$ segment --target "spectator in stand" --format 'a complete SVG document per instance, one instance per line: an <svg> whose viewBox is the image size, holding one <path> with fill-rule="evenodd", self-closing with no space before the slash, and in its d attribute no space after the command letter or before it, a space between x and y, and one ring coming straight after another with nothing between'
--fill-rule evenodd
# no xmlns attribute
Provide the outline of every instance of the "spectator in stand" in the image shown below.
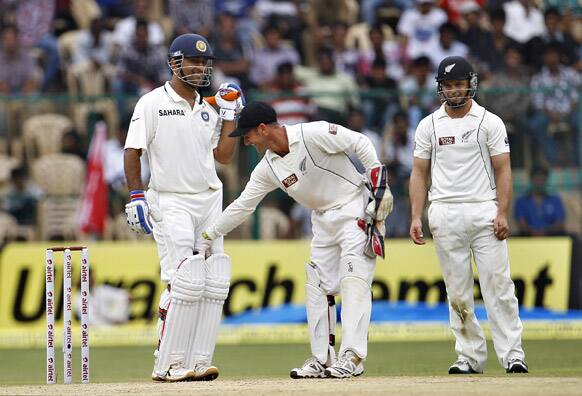
<svg viewBox="0 0 582 396"><path fill-rule="evenodd" d="M468 8L472 8L477 7L477 9L481 9L485 4L487 0L441 0L439 3L440 7L446 12L448 17L448 21L456 26L462 27L463 22L463 15Z"/></svg>
<svg viewBox="0 0 582 396"><path fill-rule="evenodd" d="M237 36L243 44L243 46L252 45L253 39L257 36L261 36L257 22L254 18L254 6L257 0L214 0L215 10L218 13L226 13L233 16L237 23Z"/></svg>
<svg viewBox="0 0 582 396"><path fill-rule="evenodd" d="M527 113L530 103L531 94L526 89L530 82L530 76L522 61L522 55L518 48L512 47L507 47L504 54L504 68L493 72L489 80L484 85L492 89L486 91L485 100L490 111L504 120L509 137L512 165L522 167L524 163L525 134L528 129L527 122Z"/></svg>
<svg viewBox="0 0 582 396"><path fill-rule="evenodd" d="M461 21L460 25L462 31L459 38L469 49L469 54L471 57L479 62L484 62L487 60L489 51L491 51L492 44L492 36L491 32L485 29L483 25L483 15L482 8L474 1L465 2L460 9L461 15Z"/></svg>
<svg viewBox="0 0 582 396"><path fill-rule="evenodd" d="M275 97L267 102L274 108L277 113L277 119L282 124L289 125L293 125L310 121L316 109L306 94L304 89L296 80L294 74L294 67L292 63L286 62L278 66L276 76L268 86L267 91Z"/></svg>
<svg viewBox="0 0 582 396"><path fill-rule="evenodd" d="M385 125L399 108L399 102L397 90L398 86L396 82L386 75L386 62L382 59L375 59L372 64L370 75L365 78L361 88L368 90L368 95L363 97L361 101L368 127L379 132L383 130Z"/></svg>
<svg viewBox="0 0 582 396"><path fill-rule="evenodd" d="M576 135L577 127L579 90L581 86L581 78L579 73L572 68L561 64L559 46L555 43L549 43L543 54L544 64L542 71L532 77L531 86L535 91L533 95L534 114L529 120L530 130L537 141L539 147L542 147L546 160L553 165L562 166L571 166L575 164L577 152Z"/></svg>
<svg viewBox="0 0 582 396"><path fill-rule="evenodd" d="M133 14L117 22L114 31L114 42L118 49L126 47L130 45L136 35L138 21L141 21L146 24L148 40L148 43L155 46L164 44L165 38L163 30L157 22L149 20L147 15L148 7L148 2L145 0L133 0ZM183 12L187 12L187 10L183 10Z"/></svg>
<svg viewBox="0 0 582 396"><path fill-rule="evenodd" d="M102 17L106 19L113 18L115 19L120 18L126 18L132 14L132 10L130 2L127 0L95 0L98 4L101 11Z"/></svg>
<svg viewBox="0 0 582 396"><path fill-rule="evenodd" d="M248 86L248 75L250 63L252 56L252 49L249 45L245 44L238 38L237 31L237 22L233 15L225 12L218 14L218 20L217 27L211 39L212 47L214 51L215 60L213 64L215 73L217 68L224 74L225 78L229 82L235 82L244 89Z"/></svg>
<svg viewBox="0 0 582 396"><path fill-rule="evenodd" d="M0 48L0 95L10 95L29 94L35 92L38 86L34 73L35 69L34 61L27 51L19 45L18 38L18 33L16 27L11 25L6 25L2 31L2 44Z"/></svg>
<svg viewBox="0 0 582 396"><path fill-rule="evenodd" d="M357 50L353 48L347 48L346 43L346 38L348 27L348 25L344 23L337 23L332 26L331 32L332 34L331 41L334 54L334 59L337 71L343 73L351 75L355 80L357 76L356 73L358 58Z"/></svg>
<svg viewBox="0 0 582 396"><path fill-rule="evenodd" d="M324 47L318 51L318 68L311 68L300 66L295 66L295 75L300 83L304 85L307 91L312 97L312 101L317 107L317 112L314 118L342 125L345 125L345 115L348 111L348 107L357 105L357 96L358 88L356 82L350 75L339 73L335 70L335 64L333 58L333 52L330 48Z"/></svg>
<svg viewBox="0 0 582 396"><path fill-rule="evenodd" d="M169 15L174 24L174 35L177 36L188 33L194 33L199 34L205 37L209 37L215 21L215 9L214 0L168 0L169 11Z"/></svg>
<svg viewBox="0 0 582 396"><path fill-rule="evenodd" d="M415 128L410 126L407 112L401 111L394 115L391 127L385 132L381 143L380 158L382 162L392 169L396 177L402 182L409 178L412 168L413 160L414 142Z"/></svg>
<svg viewBox="0 0 582 396"><path fill-rule="evenodd" d="M107 184L109 193L109 214L113 217L120 213L124 213L124 208L127 201L128 190L124 170L124 148L130 121L129 119L123 121L117 132L116 136L107 140L104 149L104 179ZM147 160L147 156L143 156L141 163L141 173L143 182L146 186L150 174Z"/></svg>
<svg viewBox="0 0 582 396"><path fill-rule="evenodd" d="M565 65L572 66L576 64L578 60L578 45L573 37L566 31L561 28L562 22L562 16L556 8L549 8L545 10L544 18L546 29L545 33L540 36L535 37L528 42L525 47L526 63L532 65L539 70L542 66L542 57L538 56L543 52L544 47L549 43L556 43L559 47L561 55L561 63Z"/></svg>
<svg viewBox="0 0 582 396"><path fill-rule="evenodd" d="M504 29L505 34L521 44L524 44L534 37L543 35L546 31L542 12L534 6L534 0L513 0L502 5L506 15L506 23Z"/></svg>
<svg viewBox="0 0 582 396"><path fill-rule="evenodd" d="M369 138L374 148L376 154L379 158L379 153L381 146L381 139L378 133L370 129L366 128L364 113L360 110L356 108L353 108L349 111L346 123L347 128L354 131L359 132ZM354 152L350 152L347 154L359 173L365 173L365 168Z"/></svg>
<svg viewBox="0 0 582 396"><path fill-rule="evenodd" d="M272 80L275 74L277 66L282 63L287 62L294 64L300 63L300 58L298 52L292 47L284 46L281 40L281 34L275 25L269 25L263 30L263 34L265 41L265 47L256 51L250 72L250 81L255 85L260 87Z"/></svg>
<svg viewBox="0 0 582 396"><path fill-rule="evenodd" d="M529 236L565 235L565 211L563 203L559 196L550 194L547 189L547 182L549 173L546 168L538 167L534 167L530 174L530 180L531 186L529 192L518 198L515 204L515 218L518 224L520 235Z"/></svg>
<svg viewBox="0 0 582 396"><path fill-rule="evenodd" d="M400 83L400 91L407 108L409 116L409 125L418 125L421 119L433 109L439 106L439 102L434 96L433 92L435 84L435 76L432 70L430 59L426 56L422 56L415 59L412 63L409 75Z"/></svg>
<svg viewBox="0 0 582 396"><path fill-rule="evenodd" d="M114 90L118 103L118 109L121 120L128 116L125 99L125 95L142 95L160 85L167 76L167 55L163 48L150 43L149 38L149 25L147 21L141 20L137 22L133 42L122 50L118 64L118 75L114 82Z"/></svg>
<svg viewBox="0 0 582 396"><path fill-rule="evenodd" d="M443 10L434 6L434 0L416 0L416 8L408 9L403 12L398 23L397 28L398 33L405 38L407 55L411 60L423 55L430 56L431 52L438 46L438 30L441 25L447 21L447 15Z"/></svg>
<svg viewBox="0 0 582 396"><path fill-rule="evenodd" d="M389 40L385 39L385 34L382 25L374 25L369 30L369 36L371 47L369 50L360 50L358 65L358 74L361 78L369 75L372 67L372 63L377 59L383 60L386 65L386 74L395 81L400 82L403 78L405 74L403 65L407 62L405 47L401 44L399 40Z"/></svg>
<svg viewBox="0 0 582 396"><path fill-rule="evenodd" d="M78 132L74 129L71 129L63 134L61 146L61 152L64 154L69 154L77 156L85 162L87 158L87 153L82 139Z"/></svg>
<svg viewBox="0 0 582 396"><path fill-rule="evenodd" d="M59 56L57 40L53 33L53 25L55 9L55 0L22 0L13 3L17 6L15 15L16 25L19 36L18 40L21 47L25 48L36 47L42 50L44 57L43 78L41 84L41 88L44 92L50 87L54 89L59 76Z"/></svg>
<svg viewBox="0 0 582 396"><path fill-rule="evenodd" d="M2 209L17 219L18 225L35 225L38 201L42 194L41 190L29 180L26 170L23 168L14 168L11 173L10 185L9 185L3 202Z"/></svg>
<svg viewBox="0 0 582 396"><path fill-rule="evenodd" d="M459 35L457 27L451 23L447 22L440 26L439 31L439 38L438 43L434 49L430 54L431 61L434 69L436 68L444 58L451 56L457 56L466 57L469 50L466 45L458 40L458 35Z"/></svg>
<svg viewBox="0 0 582 396"><path fill-rule="evenodd" d="M504 31L506 22L505 11L502 9L498 9L491 12L489 16L491 24L491 33L489 41L484 46L483 52L476 57L481 61L485 63L487 71L494 71L503 69L504 65L503 61L506 48L510 46L516 48L522 48L521 44L507 36Z"/></svg>
<svg viewBox="0 0 582 396"><path fill-rule="evenodd" d="M310 239L313 237L311 217L313 211L295 202L292 207L290 213L290 223L291 237L301 239Z"/></svg>
<svg viewBox="0 0 582 396"><path fill-rule="evenodd" d="M73 51L73 63L78 64L87 64L91 63L95 68L99 69L113 64L114 51L113 34L105 29L104 20L101 18L96 18L91 21L90 29L81 31L78 38L76 46Z"/></svg>

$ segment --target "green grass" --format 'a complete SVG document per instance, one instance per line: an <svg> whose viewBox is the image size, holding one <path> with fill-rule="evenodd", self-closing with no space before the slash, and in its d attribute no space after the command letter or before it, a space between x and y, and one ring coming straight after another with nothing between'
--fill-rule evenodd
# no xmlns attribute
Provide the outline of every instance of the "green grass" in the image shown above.
<svg viewBox="0 0 582 396"><path fill-rule="evenodd" d="M366 364L366 376L445 375L448 367L455 359L453 342L438 342L375 343L369 345L369 355ZM215 364L221 369L221 378L272 377L287 378L290 369L302 363L309 354L308 345L286 344L284 345L246 345L218 346L215 355ZM149 381L153 360L152 349L144 347L126 347L122 348L92 348L91 353L91 382L134 382ZM532 376L582 376L582 340L560 341L526 341L524 345ZM45 352L42 348L31 350L0 350L0 385L45 384ZM505 372L498 364L491 344L489 344L489 359L485 375L501 375ZM79 350L74 350L75 382L79 382ZM63 366L60 353L57 359L58 367ZM61 371L58 378L62 378Z"/></svg>

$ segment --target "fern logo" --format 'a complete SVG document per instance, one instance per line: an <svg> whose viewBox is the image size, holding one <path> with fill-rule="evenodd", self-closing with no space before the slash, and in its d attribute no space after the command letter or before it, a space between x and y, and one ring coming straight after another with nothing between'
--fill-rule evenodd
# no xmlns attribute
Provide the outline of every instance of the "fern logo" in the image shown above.
<svg viewBox="0 0 582 396"><path fill-rule="evenodd" d="M445 74L451 72L451 70L455 67L456 63L454 63L445 67Z"/></svg>

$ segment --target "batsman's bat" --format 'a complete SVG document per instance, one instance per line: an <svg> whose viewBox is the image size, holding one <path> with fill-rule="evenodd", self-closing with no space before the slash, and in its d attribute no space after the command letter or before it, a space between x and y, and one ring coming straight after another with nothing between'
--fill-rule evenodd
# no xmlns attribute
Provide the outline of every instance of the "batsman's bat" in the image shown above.
<svg viewBox="0 0 582 396"><path fill-rule="evenodd" d="M238 99L240 95L240 92L237 92L231 91L222 96L223 99L230 101ZM209 97L204 97L205 102L206 101L213 106L216 105L216 100L214 96L207 96Z"/></svg>

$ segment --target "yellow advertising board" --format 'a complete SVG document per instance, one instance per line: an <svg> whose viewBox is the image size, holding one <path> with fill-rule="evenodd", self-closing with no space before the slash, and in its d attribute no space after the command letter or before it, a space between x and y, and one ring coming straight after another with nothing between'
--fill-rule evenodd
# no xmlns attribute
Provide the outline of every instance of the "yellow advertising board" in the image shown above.
<svg viewBox="0 0 582 396"><path fill-rule="evenodd" d="M225 314L230 315L257 308L278 305L285 302L304 303L304 263L309 260L309 241L227 241L225 250L231 255L233 264L230 296L225 305ZM572 241L568 238L513 238L510 242L511 267L517 293L525 307L541 306L555 310L566 310L569 294ZM97 283L106 283L127 289L131 297L132 324L153 323L156 316L158 299L163 287L160 282L157 253L154 242L126 243L102 242L88 242L93 279ZM11 328L31 329L43 327L45 322L44 305L45 244L9 244L0 254L0 330ZM432 244L417 247L407 240L387 240L387 259L378 261L373 290L375 300L380 300L436 303L446 298L440 270ZM57 294L56 319L62 321L62 256L56 255L56 290ZM79 258L74 255L74 283L78 280ZM475 297L480 298L479 287L475 285Z"/></svg>

